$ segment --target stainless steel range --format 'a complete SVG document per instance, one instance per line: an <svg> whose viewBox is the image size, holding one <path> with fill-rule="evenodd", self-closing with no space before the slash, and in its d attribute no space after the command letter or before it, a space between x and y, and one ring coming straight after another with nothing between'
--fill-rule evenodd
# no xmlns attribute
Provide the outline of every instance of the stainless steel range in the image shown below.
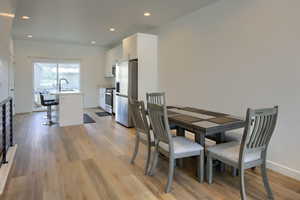
<svg viewBox="0 0 300 200"><path fill-rule="evenodd" d="M113 112L113 92L114 88L106 88L105 95L105 111L112 114Z"/></svg>

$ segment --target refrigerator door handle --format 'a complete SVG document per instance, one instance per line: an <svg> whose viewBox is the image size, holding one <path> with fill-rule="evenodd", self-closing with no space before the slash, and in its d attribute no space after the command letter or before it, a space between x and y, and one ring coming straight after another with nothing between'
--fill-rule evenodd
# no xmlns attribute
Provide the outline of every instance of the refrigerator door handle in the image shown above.
<svg viewBox="0 0 300 200"><path fill-rule="evenodd" d="M116 96L128 98L128 96L127 95L119 94L121 93L116 93Z"/></svg>
<svg viewBox="0 0 300 200"><path fill-rule="evenodd" d="M120 82L116 82L116 92L119 93L120 91Z"/></svg>

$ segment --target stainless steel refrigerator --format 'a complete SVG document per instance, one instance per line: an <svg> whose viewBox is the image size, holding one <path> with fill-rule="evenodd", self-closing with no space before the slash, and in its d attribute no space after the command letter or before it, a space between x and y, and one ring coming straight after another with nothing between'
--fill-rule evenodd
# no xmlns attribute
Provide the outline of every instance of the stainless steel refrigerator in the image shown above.
<svg viewBox="0 0 300 200"><path fill-rule="evenodd" d="M138 98L138 61L139 60L136 59L132 60L121 62L116 65L116 114L115 112L117 122L127 127L131 127L133 126L131 116L130 108L128 104L129 104L129 98L136 99Z"/></svg>

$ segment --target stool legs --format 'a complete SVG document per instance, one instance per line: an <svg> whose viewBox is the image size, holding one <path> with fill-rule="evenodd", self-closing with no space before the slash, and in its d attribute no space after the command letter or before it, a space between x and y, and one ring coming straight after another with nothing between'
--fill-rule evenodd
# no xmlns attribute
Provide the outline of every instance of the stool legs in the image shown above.
<svg viewBox="0 0 300 200"><path fill-rule="evenodd" d="M50 126L54 124L54 122L52 120L52 110L51 106L47 106L47 122L43 123L43 125L47 125Z"/></svg>

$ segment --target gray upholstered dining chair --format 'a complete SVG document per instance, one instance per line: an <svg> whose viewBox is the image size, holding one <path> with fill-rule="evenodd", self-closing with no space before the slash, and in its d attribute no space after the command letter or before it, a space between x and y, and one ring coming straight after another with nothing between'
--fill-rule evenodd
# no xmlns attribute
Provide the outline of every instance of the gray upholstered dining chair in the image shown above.
<svg viewBox="0 0 300 200"><path fill-rule="evenodd" d="M165 193L170 191L173 180L175 164L176 159L187 157L197 156L197 170L198 180L203 183L204 171L204 150L202 146L184 137L173 137L170 132L169 124L167 114L167 109L165 105L161 105L148 103L147 106L150 120L156 140L156 144L155 149L154 156L150 173L150 175L153 175L158 161L158 156L160 152L167 157L169 157L169 168L168 181L165 189Z"/></svg>
<svg viewBox="0 0 300 200"><path fill-rule="evenodd" d="M241 199L244 200L246 199L245 185L244 180L244 170L257 166L261 166L261 173L263 178L263 182L269 199L274 199L268 179L267 175L266 164L266 156L269 143L274 131L276 125L278 113L278 106L273 108L259 109L256 110L250 109L247 110L246 125L242 139L241 143L237 142L230 142L216 145L207 149L207 167L208 183L211 184L212 182L212 174L213 168L212 163L213 159L219 160L235 168L238 168L240 172L240 189Z"/></svg>
<svg viewBox="0 0 300 200"><path fill-rule="evenodd" d="M225 140L226 142L230 142L235 141L240 142L242 141L243 133L242 133L235 131L229 131L231 132L226 132L225 135Z"/></svg>
<svg viewBox="0 0 300 200"><path fill-rule="evenodd" d="M165 94L164 92L158 92L154 93L147 93L146 95L147 103L157 104L162 105L166 105L166 101Z"/></svg>
<svg viewBox="0 0 300 200"><path fill-rule="evenodd" d="M156 92L154 93L146 93L146 97L147 103L162 105L166 105L166 100L165 93L163 92ZM170 124L170 129L177 129L177 126L175 125Z"/></svg>
<svg viewBox="0 0 300 200"><path fill-rule="evenodd" d="M225 135L225 141L228 142L233 142L233 141L241 143L243 135L243 133L235 131L229 131L231 132L226 132ZM234 167L231 167L232 172L232 176L237 176L238 172L238 169ZM254 169L255 169L255 167L251 168Z"/></svg>
<svg viewBox="0 0 300 200"><path fill-rule="evenodd" d="M146 114L144 103L143 101L139 101L130 99L129 104L131 112L132 119L136 130L136 139L134 151L131 161L132 165L133 164L139 150L139 143L141 142L147 145L147 156L145 168L145 174L148 174L150 169L151 151L151 147L155 147L154 136L152 132L149 127L149 123L147 119Z"/></svg>

